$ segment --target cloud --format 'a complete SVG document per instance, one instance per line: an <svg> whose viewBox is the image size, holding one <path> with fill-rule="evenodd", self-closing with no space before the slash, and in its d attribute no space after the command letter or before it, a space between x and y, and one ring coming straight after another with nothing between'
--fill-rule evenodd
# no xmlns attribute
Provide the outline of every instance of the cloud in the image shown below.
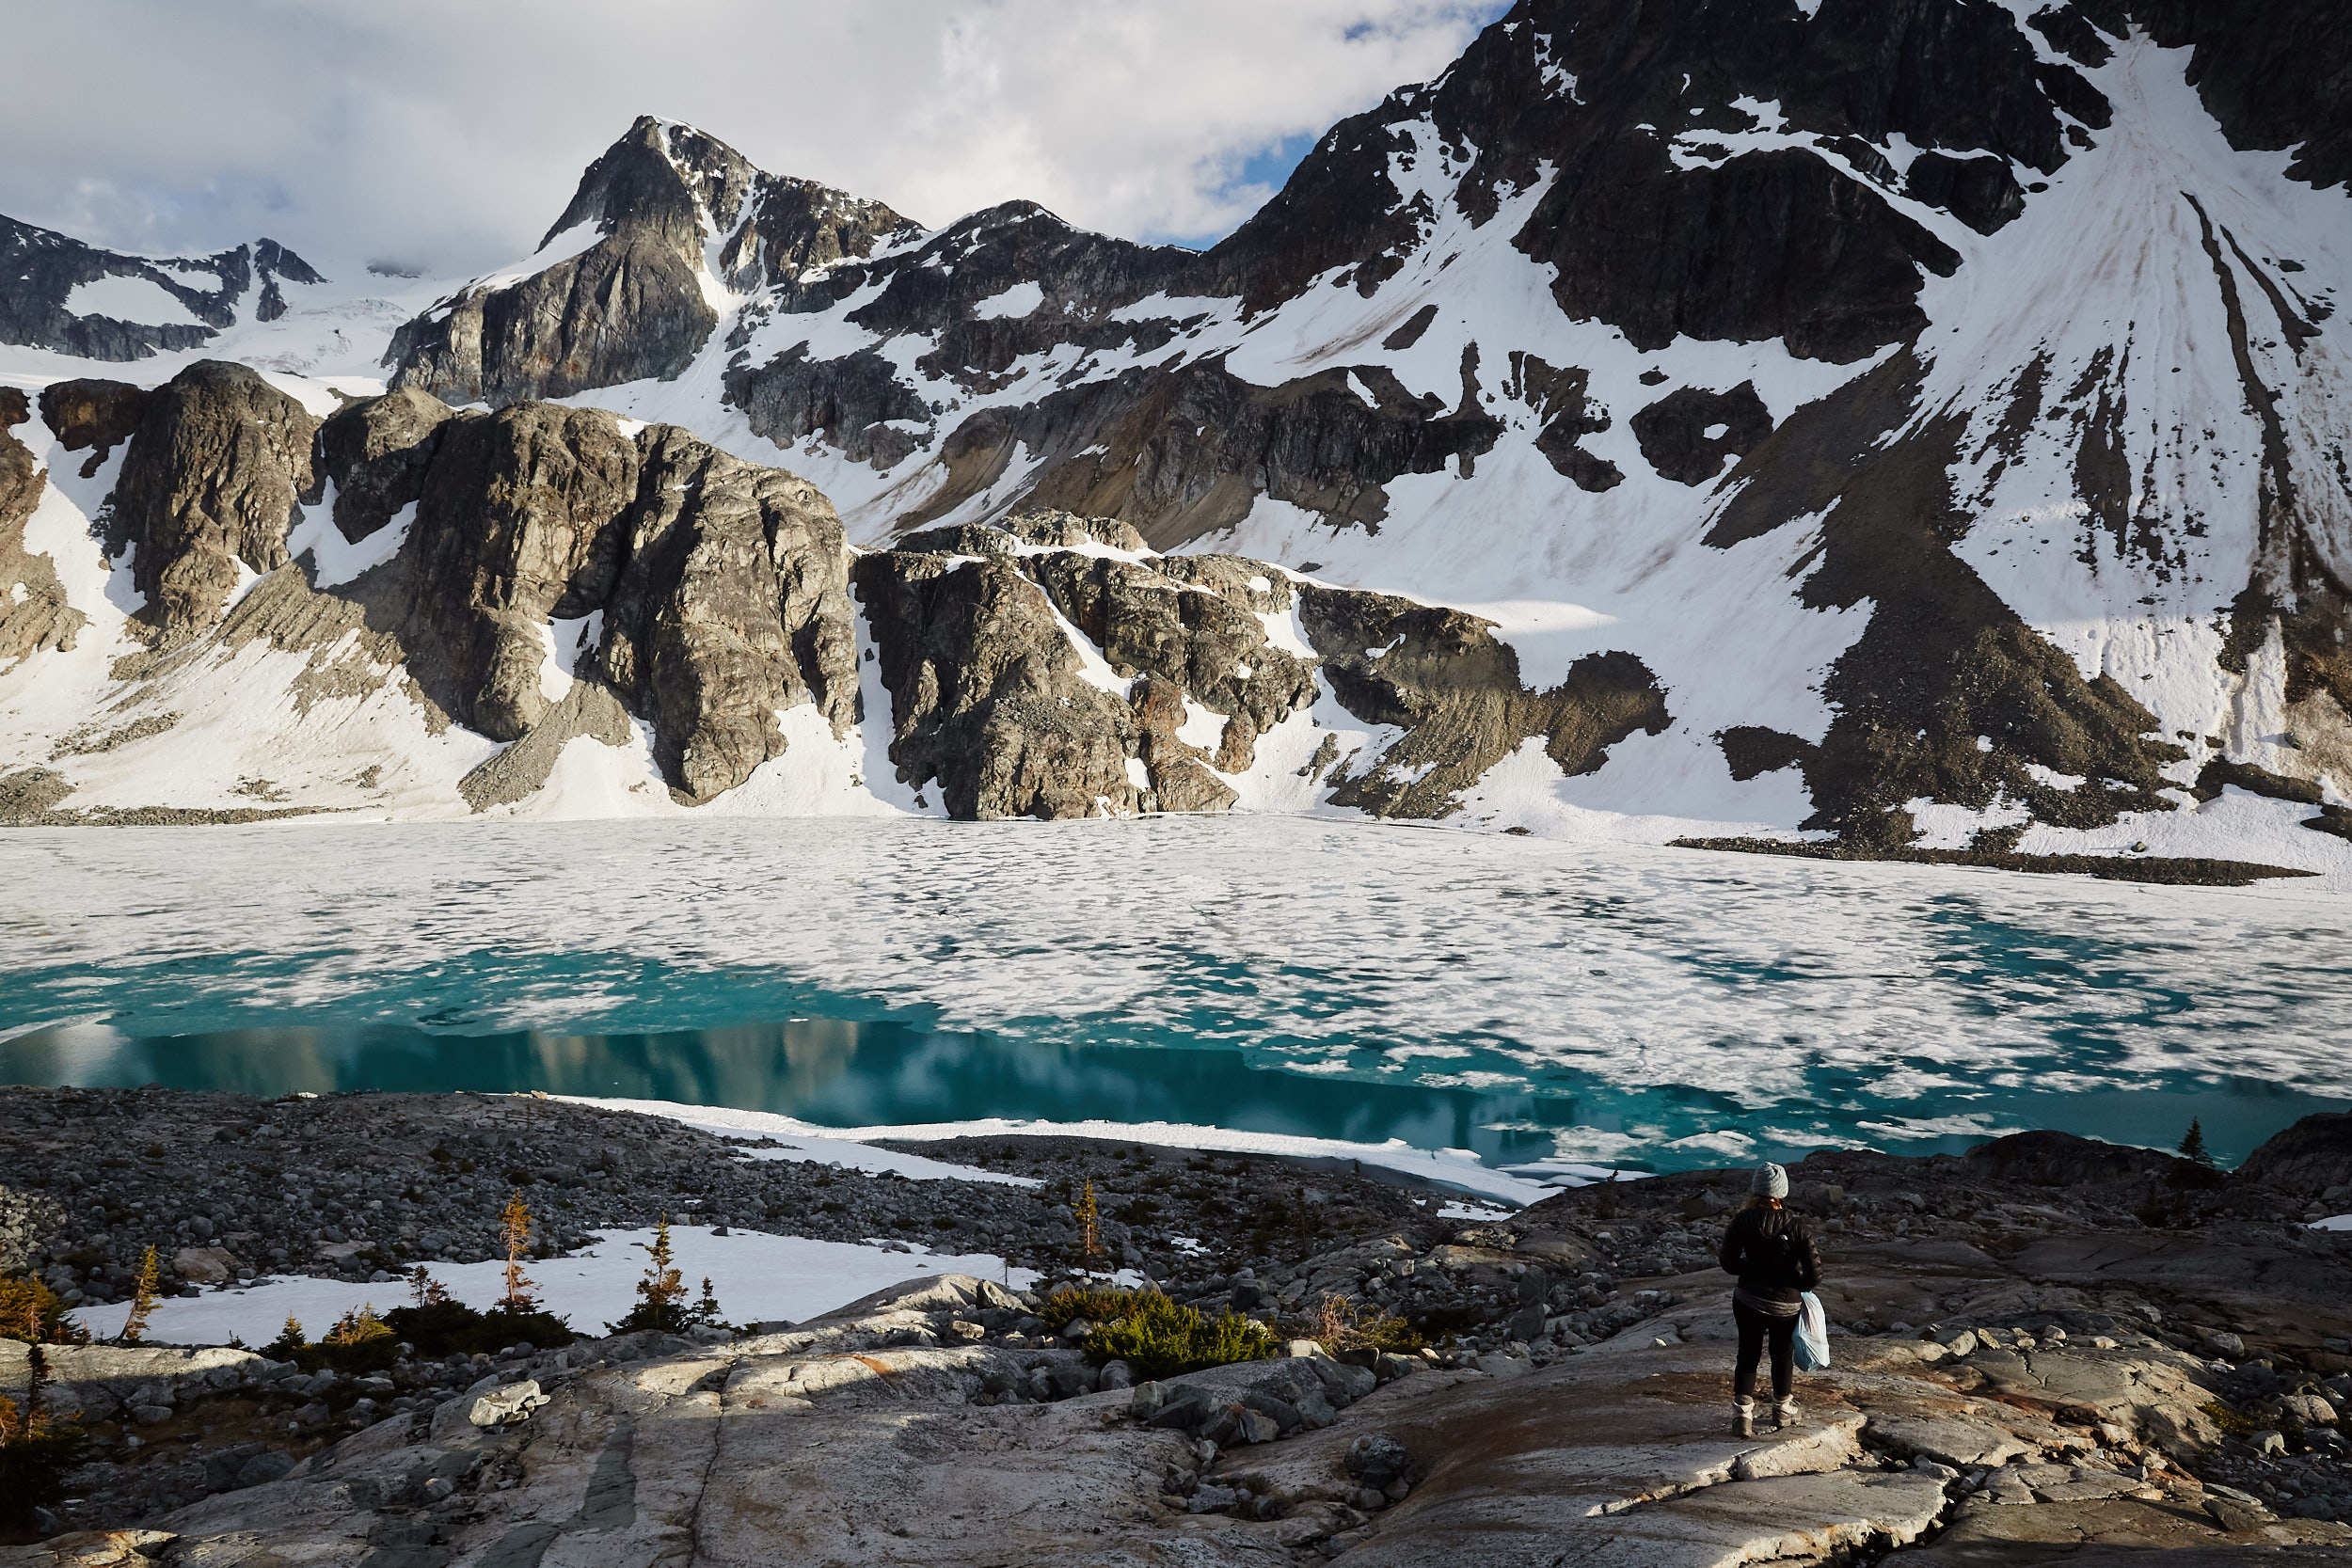
<svg viewBox="0 0 2352 1568"><path fill-rule="evenodd" d="M0 110L8 155L0 172L0 212L107 245L159 252L214 249L265 232L331 266L384 258L420 263L445 275L474 271L528 252L566 200L582 166L644 111L695 123L768 169L832 182L932 225L1016 196L1038 200L1078 225L1136 237L1206 241L1241 222L1328 123L1442 70L1501 8L1500 0L860 0L820 6L787 0L75 0L72 5L11 7L10 53L21 64Z"/></svg>

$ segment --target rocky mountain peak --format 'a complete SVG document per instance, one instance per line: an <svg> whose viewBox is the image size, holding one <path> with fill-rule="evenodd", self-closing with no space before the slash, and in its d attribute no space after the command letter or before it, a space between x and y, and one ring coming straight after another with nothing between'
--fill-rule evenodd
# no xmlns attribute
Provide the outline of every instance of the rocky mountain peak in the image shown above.
<svg viewBox="0 0 2352 1568"><path fill-rule="evenodd" d="M456 457L506 430L548 471L567 440L629 467L594 540L550 526L565 585L514 598L504 556L472 543L417 592L463 599L420 681L445 718L542 756L551 729L627 737L618 712L653 723L652 765L683 800L740 790L792 740L770 699L808 692L837 737L846 708L891 703L890 755L857 773L975 814L1278 799L1585 831L1594 811L1688 837L1717 824L1825 834L1869 852L2137 853L2133 845L2244 845L2267 864L2325 862L2352 832L2352 513L2340 310L2352 276L2341 184L2352 165L2344 40L2319 1L2052 0L1521 0L1443 72L1330 128L1263 211L1206 253L1087 232L1032 202L1007 202L927 230L876 201L765 171L694 127L645 118L592 164L538 253L439 300L392 338L393 403L321 440L373 454L337 480L336 528L364 556L429 467L453 487L423 505L419 540L506 510L469 487L506 482ZM707 539L734 583L797 576L808 619L730 613L767 709L729 706L720 656L685 650L639 597L637 648L598 676L618 706L588 716L545 661L583 669L588 604L623 622L608 568L642 521L645 541ZM541 409L475 432L480 414L593 393L626 424L676 425L756 472L671 455L711 497L671 516L636 489L657 460L640 437ZM1045 507L1131 531L1150 561L1044 562L1009 525ZM1292 626L1200 634L1203 560L1248 562ZM262 557L242 522L195 572L182 613L199 630ZM830 663L798 647L811 626L862 626L869 659ZM1197 652L1182 670L1113 653L1140 626ZM1308 712L1271 649L1312 659L1328 702ZM770 497L787 472L833 509ZM854 614L832 594L836 523ZM1065 621L1126 683L1107 689ZM92 414L85 473L114 449ZM1229 742L1195 709L1248 721Z"/></svg>
<svg viewBox="0 0 2352 1568"><path fill-rule="evenodd" d="M267 237L203 257L150 258L105 249L0 215L0 344L18 344L95 360L121 362L201 347L242 321L273 322L291 309L286 287L319 285L326 281L308 261Z"/></svg>

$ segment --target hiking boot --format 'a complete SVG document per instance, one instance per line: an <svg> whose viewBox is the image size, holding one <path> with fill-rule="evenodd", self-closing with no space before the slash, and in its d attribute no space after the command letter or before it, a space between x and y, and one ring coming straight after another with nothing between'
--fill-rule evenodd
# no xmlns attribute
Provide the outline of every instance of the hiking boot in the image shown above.
<svg viewBox="0 0 2352 1568"><path fill-rule="evenodd" d="M1798 1405L1792 1396L1776 1402L1772 1408L1772 1423L1774 1430L1780 1430L1799 1424Z"/></svg>
<svg viewBox="0 0 2352 1568"><path fill-rule="evenodd" d="M1737 1398L1734 1403L1734 1415L1731 1427L1731 1435L1744 1439L1754 1437L1755 1401L1750 1398Z"/></svg>

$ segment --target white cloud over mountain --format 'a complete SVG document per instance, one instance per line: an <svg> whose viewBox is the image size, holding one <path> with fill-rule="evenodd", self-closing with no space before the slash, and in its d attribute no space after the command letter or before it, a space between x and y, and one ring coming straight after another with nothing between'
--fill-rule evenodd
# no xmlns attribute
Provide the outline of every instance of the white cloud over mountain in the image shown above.
<svg viewBox="0 0 2352 1568"><path fill-rule="evenodd" d="M848 5L713 0L520 0L330 4L324 0L81 0L70 8L12 3L7 29L24 71L0 111L11 154L0 169L0 211L106 245L160 252L214 248L265 231L326 261L388 259L459 274L531 249L588 161L643 111L702 124L767 167L829 181L934 224L1015 196L1041 201L1080 225L1136 237L1211 236L1231 229L1268 195L1265 155L1441 69L1501 7L1486 0L910 0Z"/></svg>

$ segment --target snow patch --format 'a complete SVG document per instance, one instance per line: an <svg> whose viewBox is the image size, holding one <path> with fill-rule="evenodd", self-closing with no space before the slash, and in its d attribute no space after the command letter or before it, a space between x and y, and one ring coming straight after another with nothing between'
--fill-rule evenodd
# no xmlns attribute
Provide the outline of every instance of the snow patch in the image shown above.
<svg viewBox="0 0 2352 1568"><path fill-rule="evenodd" d="M1038 309L1044 301L1044 292L1037 282L1025 280L977 303L972 310L977 320L1025 318Z"/></svg>
<svg viewBox="0 0 2352 1568"><path fill-rule="evenodd" d="M155 280L140 276L108 275L74 285L62 304L65 311L71 315L104 317L126 323L159 325L208 325L176 295Z"/></svg>

